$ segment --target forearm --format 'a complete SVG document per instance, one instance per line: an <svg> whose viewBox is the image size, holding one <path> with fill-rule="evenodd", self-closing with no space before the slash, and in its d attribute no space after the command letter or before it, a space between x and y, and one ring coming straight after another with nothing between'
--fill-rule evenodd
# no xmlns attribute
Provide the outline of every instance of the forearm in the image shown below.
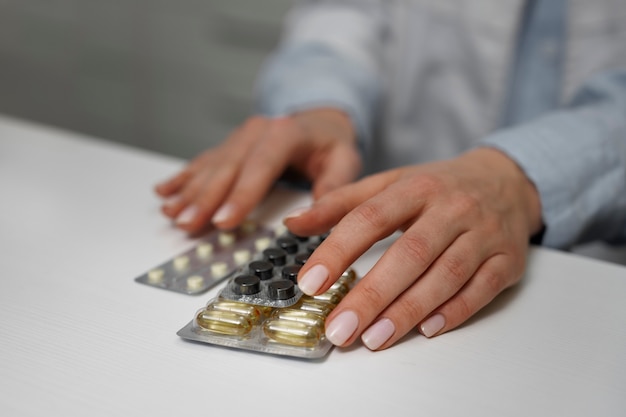
<svg viewBox="0 0 626 417"><path fill-rule="evenodd" d="M584 87L569 106L530 123L496 133L486 138L482 143L499 149L517 162L537 188L541 201L543 221L546 228L542 244L553 247L567 247L590 240L623 241L626 237L626 71L602 75L592 80Z"/></svg>

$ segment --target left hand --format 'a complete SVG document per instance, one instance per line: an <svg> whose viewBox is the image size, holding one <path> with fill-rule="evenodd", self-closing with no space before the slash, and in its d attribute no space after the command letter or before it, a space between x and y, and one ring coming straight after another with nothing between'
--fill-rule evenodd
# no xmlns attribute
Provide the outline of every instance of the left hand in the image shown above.
<svg viewBox="0 0 626 417"><path fill-rule="evenodd" d="M405 167L374 175L326 194L306 211L299 210L284 221L290 230L299 235L319 234L332 228L332 232L311 256L301 270L298 280L301 290L311 295L325 292L346 269L376 242L399 230L404 232L327 318L326 335L334 345L348 346L360 336L364 344L372 350L384 349L392 345L416 326L428 338L456 328L489 302L503 290L519 281L525 268L529 237L541 229L540 201L535 187L513 161L495 149L479 148L451 160Z"/></svg>

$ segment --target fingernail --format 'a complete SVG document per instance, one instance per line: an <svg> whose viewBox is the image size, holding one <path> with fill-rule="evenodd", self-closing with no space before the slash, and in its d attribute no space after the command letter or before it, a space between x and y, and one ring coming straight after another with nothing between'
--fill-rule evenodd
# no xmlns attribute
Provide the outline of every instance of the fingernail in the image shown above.
<svg viewBox="0 0 626 417"><path fill-rule="evenodd" d="M420 329L423 335L429 338L438 333L445 325L445 317L441 314L435 314L426 320L420 325Z"/></svg>
<svg viewBox="0 0 626 417"><path fill-rule="evenodd" d="M300 207L302 208L297 208L288 213L284 218L284 220L298 217L307 212L310 210L310 207Z"/></svg>
<svg viewBox="0 0 626 417"><path fill-rule="evenodd" d="M171 208L177 205L182 201L182 197L179 195L174 195L176 196L167 197L164 201L163 203L164 207Z"/></svg>
<svg viewBox="0 0 626 417"><path fill-rule="evenodd" d="M212 223L219 223L227 220L232 216L234 209L233 205L231 204L226 204L222 206L215 212L215 213L212 218Z"/></svg>
<svg viewBox="0 0 626 417"><path fill-rule="evenodd" d="M354 333L358 327L359 322L358 317L353 311L348 310L348 311L343 312L334 318L331 323L327 325L325 333L328 340L333 344L339 346L343 345Z"/></svg>
<svg viewBox="0 0 626 417"><path fill-rule="evenodd" d="M177 216L176 221L177 224L187 224L193 221L195 218L197 214L198 210L197 206L193 205L189 205L191 206L188 206Z"/></svg>
<svg viewBox="0 0 626 417"><path fill-rule="evenodd" d="M310 295L315 295L320 288L325 282L328 279L329 273L327 269L324 265L319 264L314 266L305 273L298 281L298 286L305 294Z"/></svg>
<svg viewBox="0 0 626 417"><path fill-rule="evenodd" d="M370 327L362 334L361 338L366 347L372 350L376 350L386 342L395 333L395 327L392 321L387 318L383 318Z"/></svg>

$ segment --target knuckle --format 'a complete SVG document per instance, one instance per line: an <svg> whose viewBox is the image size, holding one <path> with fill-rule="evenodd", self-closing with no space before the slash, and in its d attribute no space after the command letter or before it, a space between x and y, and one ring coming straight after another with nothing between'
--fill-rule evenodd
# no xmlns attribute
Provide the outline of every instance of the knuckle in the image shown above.
<svg viewBox="0 0 626 417"><path fill-rule="evenodd" d="M469 302L466 296L460 296L455 299L455 313L458 322L463 322L474 314L476 309Z"/></svg>
<svg viewBox="0 0 626 417"><path fill-rule="evenodd" d="M401 299L397 301L394 307L397 309L397 312L402 319L402 321L408 324L415 324L423 318L426 314L425 308L421 304L414 301L406 300Z"/></svg>
<svg viewBox="0 0 626 417"><path fill-rule="evenodd" d="M466 259L456 256L448 256L442 264L441 267L443 270L443 278L448 284L451 290L456 290L459 288L468 280L470 273Z"/></svg>
<svg viewBox="0 0 626 417"><path fill-rule="evenodd" d="M508 286L510 281L506 275L502 272L495 270L489 269L482 272L482 279L483 285L485 285L488 291L494 296L498 294L505 288Z"/></svg>
<svg viewBox="0 0 626 417"><path fill-rule="evenodd" d="M380 287L373 285L364 285L359 288L358 294L361 300L362 305L367 306L368 311L374 311L381 310L386 304L386 300L384 295L381 291Z"/></svg>
<svg viewBox="0 0 626 417"><path fill-rule="evenodd" d="M432 261L434 257L434 250L430 241L422 236L406 233L398 240L400 253L407 259L415 261L423 268L429 265Z"/></svg>
<svg viewBox="0 0 626 417"><path fill-rule="evenodd" d="M371 230L378 230L386 228L389 222L387 217L384 212L382 207L372 204L364 203L352 210L351 215L359 225L363 225Z"/></svg>

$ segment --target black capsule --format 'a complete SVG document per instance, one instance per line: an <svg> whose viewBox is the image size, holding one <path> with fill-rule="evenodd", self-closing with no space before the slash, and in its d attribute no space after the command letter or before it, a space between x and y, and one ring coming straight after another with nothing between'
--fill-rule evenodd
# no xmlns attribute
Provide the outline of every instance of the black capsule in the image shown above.
<svg viewBox="0 0 626 417"><path fill-rule="evenodd" d="M301 242L305 242L309 240L309 237L305 236L299 236L294 234L290 232L289 231L288 236L289 236Z"/></svg>
<svg viewBox="0 0 626 417"><path fill-rule="evenodd" d="M270 262L276 266L280 266L285 265L287 256L287 252L285 250L278 248L268 248L263 251L263 255L265 260Z"/></svg>
<svg viewBox="0 0 626 417"><path fill-rule="evenodd" d="M309 243L308 245L307 243L306 249L309 254L313 253L317 248L319 245L319 243Z"/></svg>
<svg viewBox="0 0 626 417"><path fill-rule="evenodd" d="M289 254L293 254L297 252L298 250L298 242L295 238L289 237L281 237L276 240L277 245L282 249L286 251Z"/></svg>
<svg viewBox="0 0 626 417"><path fill-rule="evenodd" d="M301 267L300 265L288 265L284 267L283 268L281 274L283 279L289 280L294 283L297 283L297 277Z"/></svg>
<svg viewBox="0 0 626 417"><path fill-rule="evenodd" d="M243 295L251 295L260 292L260 281L259 277L251 275L242 275L235 277L232 283L232 289L236 294Z"/></svg>
<svg viewBox="0 0 626 417"><path fill-rule="evenodd" d="M295 296L295 286L293 282L289 280L276 280L278 281L271 282L268 286L268 293L271 299L278 300L285 300L291 298Z"/></svg>
<svg viewBox="0 0 626 417"><path fill-rule="evenodd" d="M266 280L272 278L273 274L273 265L271 262L263 261L254 261L249 264L249 270L252 275L256 276L262 280Z"/></svg>
<svg viewBox="0 0 626 417"><path fill-rule="evenodd" d="M305 264L308 259L310 255L309 253L299 253L294 257L294 261L296 264L301 266Z"/></svg>

